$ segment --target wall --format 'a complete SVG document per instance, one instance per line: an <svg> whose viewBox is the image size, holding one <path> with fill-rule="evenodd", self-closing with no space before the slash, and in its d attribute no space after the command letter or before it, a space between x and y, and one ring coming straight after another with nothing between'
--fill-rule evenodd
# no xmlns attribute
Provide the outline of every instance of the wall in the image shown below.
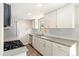
<svg viewBox="0 0 79 59"><path fill-rule="evenodd" d="M29 33L31 33L32 25L32 21L30 20L23 20L25 21L21 20L19 21L17 21L17 32L18 38L20 38Z"/></svg>
<svg viewBox="0 0 79 59"><path fill-rule="evenodd" d="M30 20L21 20L17 21L17 35L18 39L19 39L25 44L27 44L29 37L28 39L28 34L31 33L32 27L32 21Z"/></svg>
<svg viewBox="0 0 79 59"><path fill-rule="evenodd" d="M4 4L0 3L0 56L3 55L3 5Z"/></svg>
<svg viewBox="0 0 79 59"><path fill-rule="evenodd" d="M16 40L20 40L24 43L26 39L22 40L24 39L22 39L26 34L31 32L31 29L28 28L31 28L31 24L32 24L30 19L29 21L26 19L20 18L19 15L17 15L18 14L14 11L18 11L15 7L11 6L11 26L7 29L4 30L4 41L9 41ZM17 17L14 17L14 12L16 14L15 16ZM22 14L21 14L22 16L24 15ZM18 16L19 18L17 18ZM22 20L22 21L21 22L21 20ZM25 20L26 20L26 21L25 22Z"/></svg>
<svg viewBox="0 0 79 59"><path fill-rule="evenodd" d="M57 11L52 11L54 12L51 12L45 15L44 20L46 26L50 28L56 28L56 26L57 22L56 24L57 18Z"/></svg>
<svg viewBox="0 0 79 59"><path fill-rule="evenodd" d="M4 41L9 41L16 40L20 40L25 44L27 41L28 40L27 37L29 36L27 34L31 33L32 27L32 21L30 20L19 20L12 18L11 20L11 24L10 28L5 30L4 33L4 39L5 37ZM26 37L24 36L27 35ZM26 40L26 39L27 39L27 40Z"/></svg>

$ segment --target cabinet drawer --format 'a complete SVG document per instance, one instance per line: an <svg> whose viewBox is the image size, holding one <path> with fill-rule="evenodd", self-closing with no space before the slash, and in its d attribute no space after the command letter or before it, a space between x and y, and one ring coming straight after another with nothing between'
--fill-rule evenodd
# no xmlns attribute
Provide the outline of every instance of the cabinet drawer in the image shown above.
<svg viewBox="0 0 79 59"><path fill-rule="evenodd" d="M53 47L54 49L52 50L54 50L52 55L55 56L69 56L69 53L61 50L62 49L59 49L55 47Z"/></svg>
<svg viewBox="0 0 79 59"><path fill-rule="evenodd" d="M53 46L54 46L60 49L65 52L69 52L70 51L70 47L65 46L60 44L54 43L53 42Z"/></svg>
<svg viewBox="0 0 79 59"><path fill-rule="evenodd" d="M53 56L69 56L69 47L67 47L63 45L55 43L53 43Z"/></svg>

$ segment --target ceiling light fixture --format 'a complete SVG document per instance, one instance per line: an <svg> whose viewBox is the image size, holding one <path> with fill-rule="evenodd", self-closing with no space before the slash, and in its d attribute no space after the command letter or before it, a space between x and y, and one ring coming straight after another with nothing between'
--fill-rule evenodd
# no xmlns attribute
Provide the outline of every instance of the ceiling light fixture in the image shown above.
<svg viewBox="0 0 79 59"><path fill-rule="evenodd" d="M38 7L42 7L42 4L37 4Z"/></svg>
<svg viewBox="0 0 79 59"><path fill-rule="evenodd" d="M28 15L33 15L30 13L28 13Z"/></svg>

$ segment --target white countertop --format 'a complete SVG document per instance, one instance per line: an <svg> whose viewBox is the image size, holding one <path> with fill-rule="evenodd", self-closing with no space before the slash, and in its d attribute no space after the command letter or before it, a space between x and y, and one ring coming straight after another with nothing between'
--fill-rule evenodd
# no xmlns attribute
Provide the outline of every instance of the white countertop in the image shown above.
<svg viewBox="0 0 79 59"><path fill-rule="evenodd" d="M62 37L55 35L45 34L41 36L38 36L41 34L34 33L30 35L35 35L35 36L49 41L61 44L69 47L73 45L73 44L77 42L78 41L72 40L68 40L68 38L64 38L62 35Z"/></svg>
<svg viewBox="0 0 79 59"><path fill-rule="evenodd" d="M61 43L65 44L69 46L70 46L75 42L79 42L79 29L65 28L61 28L57 29L59 28L56 28L52 29L48 29L48 32L43 33L43 35L41 36L44 36L45 39L49 38L51 38L49 40ZM35 34L41 35L41 32L37 31L39 30L34 30L33 34L34 33ZM42 37L42 38L43 38L44 37ZM45 37L46 37L47 38L45 38ZM52 39L53 38L55 39Z"/></svg>

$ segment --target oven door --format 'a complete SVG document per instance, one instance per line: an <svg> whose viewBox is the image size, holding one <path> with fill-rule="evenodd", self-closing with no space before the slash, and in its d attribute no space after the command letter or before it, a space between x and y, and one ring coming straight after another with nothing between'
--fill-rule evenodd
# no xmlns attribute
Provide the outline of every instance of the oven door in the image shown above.
<svg viewBox="0 0 79 59"><path fill-rule="evenodd" d="M19 48L6 51L4 51L3 55L6 56L27 56L27 51L28 51L26 47L21 47Z"/></svg>

